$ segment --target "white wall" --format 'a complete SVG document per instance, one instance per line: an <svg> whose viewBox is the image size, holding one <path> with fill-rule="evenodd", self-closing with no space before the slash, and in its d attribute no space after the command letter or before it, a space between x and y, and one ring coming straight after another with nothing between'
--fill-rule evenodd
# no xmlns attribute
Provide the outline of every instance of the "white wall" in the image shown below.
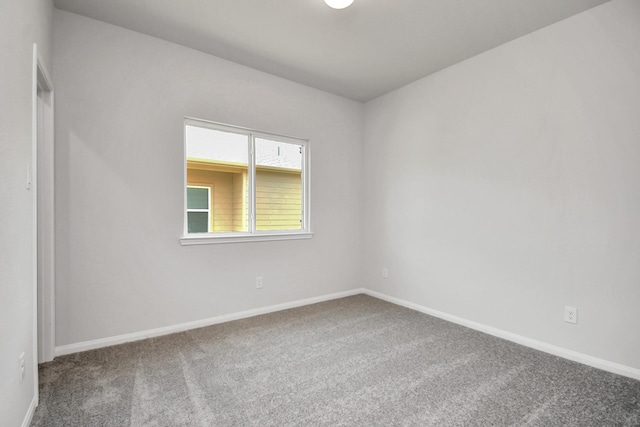
<svg viewBox="0 0 640 427"><path fill-rule="evenodd" d="M418 304L534 339L628 366L640 368L640 225L640 1L616 0L434 74L365 105L365 181L364 286ZM578 306L578 325L563 323L563 306ZM390 279L381 279L381 267L388 266Z"/></svg>
<svg viewBox="0 0 640 427"><path fill-rule="evenodd" d="M361 139L363 105L294 83L199 52L110 25L61 11L54 11L54 73L56 77L56 194L57 346L61 346L182 323L245 310L353 289L360 279ZM183 224L183 116L191 116L309 139L312 153L312 225L315 236L310 240L182 247L179 242ZM255 276L264 275L264 290L255 290Z"/></svg>
<svg viewBox="0 0 640 427"><path fill-rule="evenodd" d="M32 204L33 192L26 190L26 169L32 158L32 89L33 43L37 43L44 66L51 70L51 17L53 6L49 0L5 0L0 15L0 56L2 63L0 70L0 292L0 335L2 343L0 347L0 424L8 426L18 426L22 424L35 396L34 380L33 323L33 289ZM19 357L22 352L26 353L25 379L20 384Z"/></svg>

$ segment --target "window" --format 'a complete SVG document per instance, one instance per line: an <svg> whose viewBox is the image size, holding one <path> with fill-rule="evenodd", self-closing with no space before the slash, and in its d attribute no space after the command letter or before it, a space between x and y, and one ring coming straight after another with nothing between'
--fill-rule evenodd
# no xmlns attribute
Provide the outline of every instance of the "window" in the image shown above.
<svg viewBox="0 0 640 427"><path fill-rule="evenodd" d="M243 241L310 238L309 191L309 150L308 141L194 119L185 119L185 224L181 244L225 243Z"/></svg>
<svg viewBox="0 0 640 427"><path fill-rule="evenodd" d="M208 233L210 230L211 217L210 206L210 187L192 186L187 186L187 223L188 233Z"/></svg>

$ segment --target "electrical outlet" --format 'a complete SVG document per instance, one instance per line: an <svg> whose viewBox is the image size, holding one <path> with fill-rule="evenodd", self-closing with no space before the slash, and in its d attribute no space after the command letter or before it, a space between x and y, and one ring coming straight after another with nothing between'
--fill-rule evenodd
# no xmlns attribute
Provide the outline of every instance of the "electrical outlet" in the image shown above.
<svg viewBox="0 0 640 427"><path fill-rule="evenodd" d="M575 307L565 306L564 317L564 321L570 323L577 323L577 308Z"/></svg>
<svg viewBox="0 0 640 427"><path fill-rule="evenodd" d="M21 384L23 380L25 375L25 354L24 352L20 355L19 359L20 373L20 382Z"/></svg>
<svg viewBox="0 0 640 427"><path fill-rule="evenodd" d="M262 276L258 276L257 278L256 276L256 289L262 289L263 287L263 278Z"/></svg>
<svg viewBox="0 0 640 427"><path fill-rule="evenodd" d="M387 268L385 267L383 267L382 270L382 277L385 278L385 279L389 277L389 272Z"/></svg>

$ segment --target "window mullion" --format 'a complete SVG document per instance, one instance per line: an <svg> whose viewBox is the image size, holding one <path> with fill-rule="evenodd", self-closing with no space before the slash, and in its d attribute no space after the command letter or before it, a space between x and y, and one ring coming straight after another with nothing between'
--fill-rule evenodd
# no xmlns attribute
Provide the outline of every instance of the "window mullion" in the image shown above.
<svg viewBox="0 0 640 427"><path fill-rule="evenodd" d="M308 225L306 219L307 211L307 202L308 192L306 183L308 178L306 166L307 163L306 158L307 153L305 145L300 147L300 152L302 156L301 169L301 190L302 194L301 207L301 229L306 230Z"/></svg>
<svg viewBox="0 0 640 427"><path fill-rule="evenodd" d="M249 216L249 232L253 234L256 230L256 171L255 148L255 139L254 134L249 134L249 204L248 208Z"/></svg>

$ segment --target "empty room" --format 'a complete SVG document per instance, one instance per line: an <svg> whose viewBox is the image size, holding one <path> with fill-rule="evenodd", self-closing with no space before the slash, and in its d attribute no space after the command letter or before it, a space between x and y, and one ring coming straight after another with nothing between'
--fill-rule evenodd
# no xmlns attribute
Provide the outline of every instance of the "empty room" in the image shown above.
<svg viewBox="0 0 640 427"><path fill-rule="evenodd" d="M0 379L0 426L640 426L640 1L636 0L112 0L0 0Z"/></svg>

